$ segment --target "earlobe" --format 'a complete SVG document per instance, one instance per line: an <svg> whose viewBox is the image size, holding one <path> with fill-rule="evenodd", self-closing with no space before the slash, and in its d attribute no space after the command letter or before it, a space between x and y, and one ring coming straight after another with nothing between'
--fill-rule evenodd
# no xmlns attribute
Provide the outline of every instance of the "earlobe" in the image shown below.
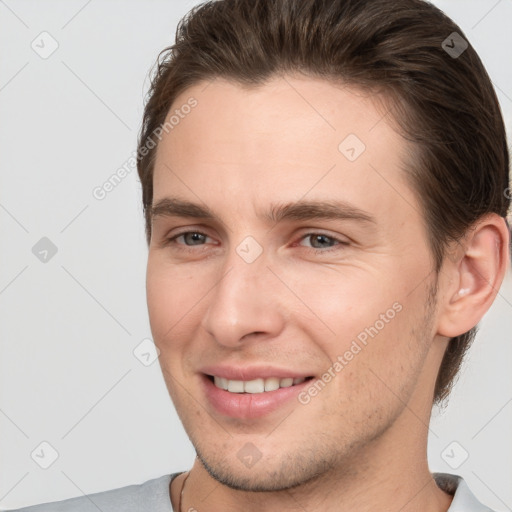
<svg viewBox="0 0 512 512"><path fill-rule="evenodd" d="M456 261L449 261L441 270L445 275L443 280L446 284L444 296L448 299L439 312L438 334L449 337L456 337L468 331L478 324L493 302L498 292L508 267L508 255L509 233L505 219L495 214L490 214L479 220L472 229L467 232L463 244L464 249Z"/></svg>

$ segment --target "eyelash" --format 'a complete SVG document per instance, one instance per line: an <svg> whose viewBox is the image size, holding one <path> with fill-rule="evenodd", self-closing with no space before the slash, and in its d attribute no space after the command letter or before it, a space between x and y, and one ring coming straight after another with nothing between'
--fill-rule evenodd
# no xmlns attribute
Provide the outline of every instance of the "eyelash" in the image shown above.
<svg viewBox="0 0 512 512"><path fill-rule="evenodd" d="M342 246L348 246L349 243L327 234L313 231L305 234L299 238L299 241L314 235L319 235L331 240L337 242L334 246L323 249L314 248L310 247L303 247L308 249L316 254L321 253L326 253L331 252L337 250ZM164 245L181 245L176 243L176 239L182 236L189 234L198 234L206 237L210 236L205 233L197 230L191 231L186 231L176 234L171 237L166 239ZM186 245L178 250L190 251L194 251L194 246L189 246Z"/></svg>

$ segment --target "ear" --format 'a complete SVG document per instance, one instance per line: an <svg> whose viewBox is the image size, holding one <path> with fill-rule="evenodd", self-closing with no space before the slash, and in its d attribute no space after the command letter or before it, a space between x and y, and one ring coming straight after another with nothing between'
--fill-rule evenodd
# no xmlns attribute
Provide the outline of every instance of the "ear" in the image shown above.
<svg viewBox="0 0 512 512"><path fill-rule="evenodd" d="M461 335L476 326L493 302L499 290L508 267L509 259L509 238L510 234L505 219L495 214L488 214L475 223L467 232L456 251L450 257L446 258L440 273L440 285L445 288L440 296L438 323L438 334L451 338Z"/></svg>

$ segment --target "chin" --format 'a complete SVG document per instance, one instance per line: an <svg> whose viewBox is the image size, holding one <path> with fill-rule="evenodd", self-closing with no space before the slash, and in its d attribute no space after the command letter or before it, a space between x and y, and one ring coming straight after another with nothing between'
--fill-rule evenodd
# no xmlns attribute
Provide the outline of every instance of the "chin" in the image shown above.
<svg viewBox="0 0 512 512"><path fill-rule="evenodd" d="M196 448L197 457L210 476L218 482L232 489L249 492L272 492L289 490L320 478L324 473L332 469L332 464L325 460L308 460L303 456L298 454L294 457L287 456L281 461L273 459L273 464L269 464L263 457L251 467L245 467L236 457L218 460L213 457L206 457Z"/></svg>

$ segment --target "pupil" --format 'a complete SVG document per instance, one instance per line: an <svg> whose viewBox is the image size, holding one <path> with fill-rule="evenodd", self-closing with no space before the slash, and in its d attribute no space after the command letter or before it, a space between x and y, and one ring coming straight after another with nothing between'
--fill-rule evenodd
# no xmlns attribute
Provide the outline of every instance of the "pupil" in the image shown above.
<svg viewBox="0 0 512 512"><path fill-rule="evenodd" d="M328 244L329 237L328 237L325 235L319 234L321 235L315 235L314 238L315 242L319 240L321 244L321 239L323 239L325 243L326 239L327 241L327 246Z"/></svg>
<svg viewBox="0 0 512 512"><path fill-rule="evenodd" d="M189 236L188 241L191 241L194 245L198 245L193 243L194 242L201 242L202 240L203 235L199 233L189 233L189 234L185 236ZM196 238L199 237L201 238Z"/></svg>

